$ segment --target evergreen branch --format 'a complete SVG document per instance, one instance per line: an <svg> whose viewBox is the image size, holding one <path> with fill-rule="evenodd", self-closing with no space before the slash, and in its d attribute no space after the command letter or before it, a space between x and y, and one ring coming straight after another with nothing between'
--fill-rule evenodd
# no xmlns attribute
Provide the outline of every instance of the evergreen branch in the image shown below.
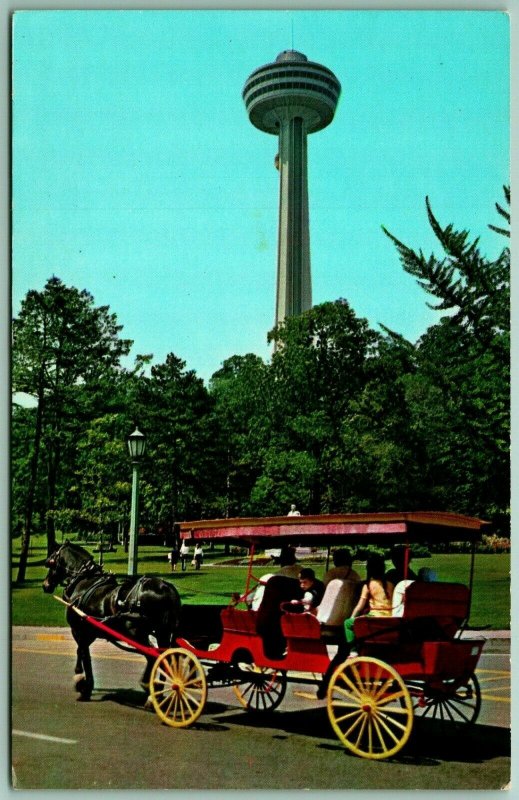
<svg viewBox="0 0 519 800"><path fill-rule="evenodd" d="M396 343L400 344L410 351L414 353L415 349L415 346L401 334L392 330L383 324L379 322L378 324L383 331Z"/></svg>
<svg viewBox="0 0 519 800"><path fill-rule="evenodd" d="M509 214L505 209L503 209L497 202L496 201L495 206L499 214L506 219L509 224L511 220L510 212Z"/></svg>
<svg viewBox="0 0 519 800"><path fill-rule="evenodd" d="M508 223L510 225L511 221L511 217L510 213L503 208L500 204L496 202L495 207L497 211ZM510 237L510 231L494 225L490 224L487 226L492 230L498 233L507 237ZM507 204L510 205L511 198L510 187L505 185L503 188L504 193Z"/></svg>
<svg viewBox="0 0 519 800"><path fill-rule="evenodd" d="M510 237L510 231L500 228L491 224L488 224L488 227L492 230L507 237Z"/></svg>
<svg viewBox="0 0 519 800"><path fill-rule="evenodd" d="M477 241L472 244L467 246L468 231L462 231L458 232L454 230L454 226L450 223L444 230L435 217L430 206L429 197L426 195L426 205L428 218L434 233L440 242L443 248L448 255L457 260L462 260L469 254L474 252Z"/></svg>

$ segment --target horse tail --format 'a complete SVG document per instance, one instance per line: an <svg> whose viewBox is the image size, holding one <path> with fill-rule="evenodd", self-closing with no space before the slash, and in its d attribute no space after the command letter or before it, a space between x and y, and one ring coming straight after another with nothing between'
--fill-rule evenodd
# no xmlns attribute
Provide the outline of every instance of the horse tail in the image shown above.
<svg viewBox="0 0 519 800"><path fill-rule="evenodd" d="M181 605L181 601L179 593L174 585L162 579L158 579L150 578L147 588L153 591L157 605L153 617L157 621L156 630L157 638L161 647L169 647L175 644L180 623Z"/></svg>
<svg viewBox="0 0 519 800"><path fill-rule="evenodd" d="M163 646L170 647L175 645L180 620L179 617L179 613L175 612L171 609L168 609L164 616L163 634L165 642Z"/></svg>

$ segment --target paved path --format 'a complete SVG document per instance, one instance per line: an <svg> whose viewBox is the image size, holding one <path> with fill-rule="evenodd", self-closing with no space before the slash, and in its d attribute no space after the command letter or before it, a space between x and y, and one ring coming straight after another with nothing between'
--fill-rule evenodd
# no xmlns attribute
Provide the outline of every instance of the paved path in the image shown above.
<svg viewBox="0 0 519 800"><path fill-rule="evenodd" d="M378 763L358 759L344 750L332 732L323 703L299 697L291 684L281 707L269 717L254 718L242 710L230 689L210 690L207 706L199 721L189 730L176 730L160 724L155 714L144 710L144 695L137 687L143 664L142 657L120 651L101 640L92 645L97 689L90 704L76 703L72 689L74 646L67 628L17 628L13 629L12 711L12 756L16 785L21 789L230 789L269 790L382 789L500 789L510 780L509 694L509 662L506 637L492 637L492 646L502 650L482 657L480 675L484 700L480 723L471 730L454 731L447 736L432 725L416 724L411 741L393 760Z"/></svg>

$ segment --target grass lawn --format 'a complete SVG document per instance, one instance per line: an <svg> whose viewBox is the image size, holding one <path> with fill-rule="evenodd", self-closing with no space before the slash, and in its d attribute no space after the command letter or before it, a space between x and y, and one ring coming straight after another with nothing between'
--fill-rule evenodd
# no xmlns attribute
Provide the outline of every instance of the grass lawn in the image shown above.
<svg viewBox="0 0 519 800"><path fill-rule="evenodd" d="M175 584L184 603L227 604L232 592L244 590L247 572L246 566L225 563L230 559L224 555L223 549L205 550L205 563L199 572L190 567L183 574L179 567L172 574L166 557L168 549L157 546L139 548L139 572L162 576ZM476 560L474 586L470 624L472 628L510 629L510 554L478 554ZM11 620L14 625L59 626L66 624L63 605L55 601L52 596L43 593L42 583L47 571L44 565L46 551L44 538L35 537L31 551L24 586L12 588L12 613ZM463 554L433 554L430 558L413 561L413 567L428 566L435 570L439 580L469 583L470 556ZM126 575L128 558L121 546L116 552L103 554L105 569ZM271 564L255 567L254 573L257 577L275 570ZM314 563L305 561L305 565L313 566L318 577L322 577L325 569L324 562ZM17 543L14 544L12 577L15 581L17 570ZM361 575L365 576L365 564L361 562L353 564ZM100 557L90 549L95 558Z"/></svg>

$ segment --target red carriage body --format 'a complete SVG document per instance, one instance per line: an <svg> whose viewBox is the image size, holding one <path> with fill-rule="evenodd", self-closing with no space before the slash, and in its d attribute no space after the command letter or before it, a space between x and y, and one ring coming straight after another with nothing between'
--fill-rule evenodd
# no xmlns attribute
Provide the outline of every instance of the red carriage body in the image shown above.
<svg viewBox="0 0 519 800"><path fill-rule="evenodd" d="M188 521L180 524L180 537L192 543L215 541L248 547L250 554L249 571L243 601L257 580L253 574L255 550L288 545L328 547L371 544L382 545L467 541L473 545L468 585L441 582L427 583L413 582L407 589L402 617L357 617L354 627L358 654L338 666L330 680L326 698L329 719L340 741L356 755L379 760L396 754L408 740L415 715L427 715L446 722L474 723L480 708L480 690L474 673L484 644L484 639L461 637L470 614L475 544L487 523L474 517L442 512L378 513ZM162 721L174 727L187 727L199 717L205 703L208 685L232 684L241 704L251 712L271 711L282 702L289 679L314 685L329 668L334 641L312 613L293 613L289 604L283 607L279 622L287 647L282 656L274 659L266 656L264 642L257 629L257 611L232 604L220 611L217 635L198 635L196 630L177 639L177 647L157 654L150 687L152 703Z"/></svg>

